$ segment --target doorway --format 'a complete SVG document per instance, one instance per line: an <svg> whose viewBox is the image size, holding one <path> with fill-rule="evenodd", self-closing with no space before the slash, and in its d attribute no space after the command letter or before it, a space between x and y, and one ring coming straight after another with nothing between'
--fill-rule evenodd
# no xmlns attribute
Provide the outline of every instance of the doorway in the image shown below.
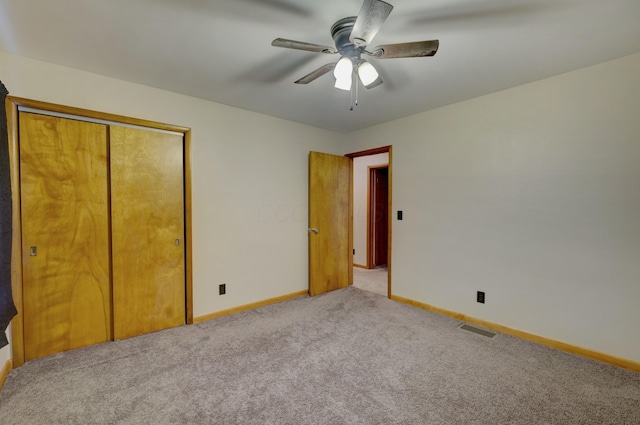
<svg viewBox="0 0 640 425"><path fill-rule="evenodd" d="M391 185L392 169L391 146L390 146L345 155L353 159L353 220L352 224L353 244L353 283L355 287L389 297L391 296L391 227L389 210L391 212Z"/></svg>

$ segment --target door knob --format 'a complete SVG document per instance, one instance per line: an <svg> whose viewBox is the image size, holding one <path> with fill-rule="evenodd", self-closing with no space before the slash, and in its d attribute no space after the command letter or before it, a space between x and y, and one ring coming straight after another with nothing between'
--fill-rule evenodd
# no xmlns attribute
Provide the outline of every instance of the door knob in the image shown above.
<svg viewBox="0 0 640 425"><path fill-rule="evenodd" d="M308 231L309 233L313 233L312 232L316 234L318 233L318 229L316 228L309 228Z"/></svg>

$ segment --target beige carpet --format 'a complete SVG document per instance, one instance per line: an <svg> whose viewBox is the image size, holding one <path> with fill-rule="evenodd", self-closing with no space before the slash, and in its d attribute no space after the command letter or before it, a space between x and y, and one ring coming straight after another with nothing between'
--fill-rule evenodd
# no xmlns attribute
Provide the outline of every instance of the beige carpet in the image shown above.
<svg viewBox="0 0 640 425"><path fill-rule="evenodd" d="M376 424L439 425L555 425L640 425L640 375L501 334L492 339L459 329L459 321L389 300L371 292L351 287L315 297L303 297L191 326L184 326L122 341L106 343L27 362L24 366L11 372L0 395L0 421L1 425L182 424L372 425Z"/></svg>
<svg viewBox="0 0 640 425"><path fill-rule="evenodd" d="M354 279L353 286L374 293L385 296L388 296L388 288L387 277L388 275L386 266L372 269L367 269L356 267L354 267Z"/></svg>

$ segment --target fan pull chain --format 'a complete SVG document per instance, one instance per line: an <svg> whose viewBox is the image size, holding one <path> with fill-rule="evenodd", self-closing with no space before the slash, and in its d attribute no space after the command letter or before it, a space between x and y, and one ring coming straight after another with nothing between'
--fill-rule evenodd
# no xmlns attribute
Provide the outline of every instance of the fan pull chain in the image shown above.
<svg viewBox="0 0 640 425"><path fill-rule="evenodd" d="M352 74L352 83L350 92L351 98L350 112L354 110L354 106L358 106L358 76L355 69L355 65Z"/></svg>
<svg viewBox="0 0 640 425"><path fill-rule="evenodd" d="M353 111L354 109L354 89L353 84L350 91L350 109L348 110Z"/></svg>
<svg viewBox="0 0 640 425"><path fill-rule="evenodd" d="M355 87L355 106L358 106L359 84L358 83L357 75L355 75L354 75ZM353 73L355 74L355 72Z"/></svg>

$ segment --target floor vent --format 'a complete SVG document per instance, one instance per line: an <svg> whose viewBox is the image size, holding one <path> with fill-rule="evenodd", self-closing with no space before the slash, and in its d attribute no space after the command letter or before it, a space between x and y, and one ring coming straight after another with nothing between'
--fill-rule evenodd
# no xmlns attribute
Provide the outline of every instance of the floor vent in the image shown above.
<svg viewBox="0 0 640 425"><path fill-rule="evenodd" d="M463 324L458 327L461 329L481 335L490 338L496 337L496 333L495 333L466 324Z"/></svg>

